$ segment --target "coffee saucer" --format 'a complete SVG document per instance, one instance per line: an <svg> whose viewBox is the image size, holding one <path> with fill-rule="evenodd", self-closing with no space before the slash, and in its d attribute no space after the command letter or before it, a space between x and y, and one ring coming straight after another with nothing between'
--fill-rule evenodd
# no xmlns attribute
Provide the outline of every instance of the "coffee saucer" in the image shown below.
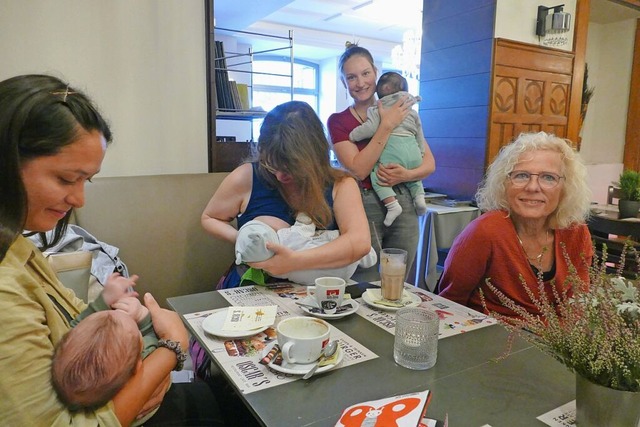
<svg viewBox="0 0 640 427"><path fill-rule="evenodd" d="M399 310L401 308L418 306L422 301L419 296L406 290L403 290L402 300L396 301L388 301L383 299L381 293L381 289L369 288L362 295L363 301L368 305L382 310L394 312Z"/></svg>
<svg viewBox="0 0 640 427"><path fill-rule="evenodd" d="M275 371L282 373L296 375L304 375L315 366L315 362L307 364L290 364L283 360L280 366L271 361L267 366ZM316 375L336 368L342 361L344 354L341 348L338 346L335 357L337 357L335 363L319 367L316 371ZM275 342L263 350L264 354L268 353L275 343Z"/></svg>
<svg viewBox="0 0 640 427"><path fill-rule="evenodd" d="M333 314L324 313L317 305L317 300L312 295L299 300L300 303L305 305L298 305L305 313L318 318L331 320L334 319L339 319L354 313L357 311L360 305L357 301L351 299L343 300L342 306ZM314 309L307 306L315 307Z"/></svg>
<svg viewBox="0 0 640 427"><path fill-rule="evenodd" d="M232 331L223 329L227 315L228 307L216 311L206 317L202 323L202 329L209 334L223 338L246 338L257 334L266 330L270 326L264 326L249 330L234 330Z"/></svg>

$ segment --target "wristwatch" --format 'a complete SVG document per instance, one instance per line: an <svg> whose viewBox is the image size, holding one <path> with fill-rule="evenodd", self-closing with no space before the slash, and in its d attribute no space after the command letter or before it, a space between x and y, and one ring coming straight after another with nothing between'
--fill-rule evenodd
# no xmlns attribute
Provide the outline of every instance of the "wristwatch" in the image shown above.
<svg viewBox="0 0 640 427"><path fill-rule="evenodd" d="M179 342L171 340L160 339L157 343L158 347L163 347L168 349L172 351L176 354L177 361L174 371L180 371L183 369L185 360L187 359L187 352L183 351Z"/></svg>

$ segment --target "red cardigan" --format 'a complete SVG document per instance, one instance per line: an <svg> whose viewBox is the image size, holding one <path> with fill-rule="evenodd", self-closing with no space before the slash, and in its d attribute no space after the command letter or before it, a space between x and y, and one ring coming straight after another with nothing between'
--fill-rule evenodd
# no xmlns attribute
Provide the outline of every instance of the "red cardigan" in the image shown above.
<svg viewBox="0 0 640 427"><path fill-rule="evenodd" d="M492 211L484 214L470 223L456 239L446 259L444 271L439 286L441 296L484 313L478 289L483 289L488 309L509 316L516 316L513 311L505 307L485 284L485 279L490 278L492 284L517 303L531 313L540 314L532 303L523 286L520 275L535 295L539 295L538 291L537 278L518 240L515 228L506 211ZM582 280L588 283L588 267L592 262L593 252L590 233L586 225L581 224L565 229L555 230L555 286L560 295L565 287L565 280L568 275L568 265L564 258L561 242L566 245L566 251ZM554 301L550 280L545 285L546 294Z"/></svg>

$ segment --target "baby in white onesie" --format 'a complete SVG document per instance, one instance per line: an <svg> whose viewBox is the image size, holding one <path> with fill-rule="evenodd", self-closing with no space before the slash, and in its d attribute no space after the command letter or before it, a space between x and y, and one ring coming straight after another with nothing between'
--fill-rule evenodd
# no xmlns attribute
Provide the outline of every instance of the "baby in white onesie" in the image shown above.
<svg viewBox="0 0 640 427"><path fill-rule="evenodd" d="M269 216L260 216L242 226L238 232L235 248L236 258L236 264L263 261L272 257L274 253L266 248L266 242L278 243L296 251L314 248L335 240L339 235L339 230L326 230L316 231L316 226L306 214L301 213L297 215L295 224L290 226L284 221L278 218ZM291 271L286 277L276 276L297 283L305 285L313 285L316 278L329 276L334 277L340 277L346 280L350 279L357 267L368 268L376 264L377 256L372 247L370 252L360 260L341 268L334 268Z"/></svg>

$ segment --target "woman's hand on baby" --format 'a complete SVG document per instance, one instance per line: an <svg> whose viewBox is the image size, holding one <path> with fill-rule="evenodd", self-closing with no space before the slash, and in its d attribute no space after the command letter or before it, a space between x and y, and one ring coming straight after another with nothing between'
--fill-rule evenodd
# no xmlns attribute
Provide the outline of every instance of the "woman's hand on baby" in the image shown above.
<svg viewBox="0 0 640 427"><path fill-rule="evenodd" d="M265 247L274 252L274 256L265 261L259 262L247 263L250 267L263 270L272 276L281 276L294 270L295 260L294 259L296 252L283 245L267 242Z"/></svg>
<svg viewBox="0 0 640 427"><path fill-rule="evenodd" d="M123 311L126 313L138 323L139 323L149 314L149 310L144 306L141 303L136 297L130 296L125 296L110 306L114 309Z"/></svg>
<svg viewBox="0 0 640 427"><path fill-rule="evenodd" d="M415 102L415 100L411 99L407 94L401 98L393 105L389 107L384 107L381 100L377 100L378 110L380 115L381 125L387 127L390 131L402 123L402 121L406 118Z"/></svg>
<svg viewBox="0 0 640 427"><path fill-rule="evenodd" d="M138 293L133 289L139 276L133 275L127 278L117 273L112 273L107 279L102 292L102 296L105 302L109 306L111 306L125 296L130 296L137 297Z"/></svg>
<svg viewBox="0 0 640 427"><path fill-rule="evenodd" d="M155 299L149 292L144 295L144 304L149 311L151 315L154 330L160 339L166 339L180 342L183 350L188 349L188 333L182 321L177 313L160 307Z"/></svg>
<svg viewBox="0 0 640 427"><path fill-rule="evenodd" d="M386 165L379 163L377 171L377 175L380 186L391 187L397 185L401 183L409 181L408 170L402 166L398 164L394 163L390 163Z"/></svg>

